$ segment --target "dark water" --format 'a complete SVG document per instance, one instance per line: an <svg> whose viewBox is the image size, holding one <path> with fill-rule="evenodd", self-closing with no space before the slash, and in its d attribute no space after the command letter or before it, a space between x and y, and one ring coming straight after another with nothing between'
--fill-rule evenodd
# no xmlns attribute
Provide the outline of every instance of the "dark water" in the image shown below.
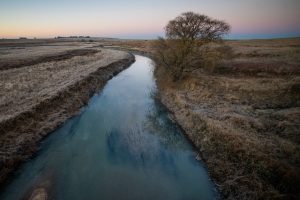
<svg viewBox="0 0 300 200"><path fill-rule="evenodd" d="M201 163L195 160L196 155L192 148L180 131L169 119L166 110L153 98L156 89L152 71L153 67L150 59L140 56L136 56L136 62L129 68L108 82L103 91L92 98L88 106L83 109L81 114L68 121L45 140L42 145L38 156L24 164L7 186L1 192L0 199L21 199L30 195L35 188L44 188L48 193L50 199L73 200L91 200L95 199L112 200L161 200L172 200L213 199L217 196L214 187Z"/></svg>

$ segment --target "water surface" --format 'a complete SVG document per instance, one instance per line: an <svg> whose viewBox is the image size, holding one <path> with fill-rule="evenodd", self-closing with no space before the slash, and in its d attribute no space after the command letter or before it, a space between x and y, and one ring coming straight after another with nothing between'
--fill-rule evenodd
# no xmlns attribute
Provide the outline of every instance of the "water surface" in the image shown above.
<svg viewBox="0 0 300 200"><path fill-rule="evenodd" d="M103 91L92 98L88 106L83 109L80 115L69 120L45 140L38 155L24 164L18 171L6 187L2 189L0 199L21 199L30 195L35 188L43 188L47 190L50 199L73 200L91 200L95 199L112 200L171 200L216 199L216 192L201 162L195 160L196 155L192 147L184 137L176 125L171 122L165 109L153 98L156 91L155 82L153 78L153 67L150 59L140 56L136 56L136 62L108 82Z"/></svg>

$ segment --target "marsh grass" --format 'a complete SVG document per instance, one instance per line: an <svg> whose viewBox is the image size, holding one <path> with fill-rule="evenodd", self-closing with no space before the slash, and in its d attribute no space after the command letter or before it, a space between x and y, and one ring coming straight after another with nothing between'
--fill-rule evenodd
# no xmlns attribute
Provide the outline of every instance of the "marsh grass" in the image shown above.
<svg viewBox="0 0 300 200"><path fill-rule="evenodd" d="M206 70L197 70L176 84L165 77L157 65L156 73L157 81L161 94L162 101L174 114L177 121L183 128L188 136L193 142L199 151L217 185L226 199L298 199L300 188L300 163L300 137L299 133L300 113L299 74L299 39L289 39L285 40L228 41L225 43L233 49L233 59L229 61L224 59L212 68L208 66Z"/></svg>

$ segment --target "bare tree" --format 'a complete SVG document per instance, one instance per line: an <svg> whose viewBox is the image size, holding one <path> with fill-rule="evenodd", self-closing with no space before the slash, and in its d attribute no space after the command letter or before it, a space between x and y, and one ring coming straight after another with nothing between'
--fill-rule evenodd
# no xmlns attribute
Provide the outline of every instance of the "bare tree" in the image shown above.
<svg viewBox="0 0 300 200"><path fill-rule="evenodd" d="M198 14L191 12L186 12L170 21L165 28L166 39L162 38L159 38L155 45L155 49L154 58L158 64L166 68L166 70L172 77L174 81L181 79L185 73L188 73L200 67L203 67L203 62L210 49L205 45L212 42L218 42L222 41L222 37L230 31L230 26L226 22L209 18L208 16Z"/></svg>
<svg viewBox="0 0 300 200"><path fill-rule="evenodd" d="M191 12L186 12L181 15L170 21L165 28L166 32L167 39L179 39L190 42L198 39L208 41L212 41L221 39L223 35L228 33L230 30L230 26L226 23L222 21L212 19L207 16L198 14Z"/></svg>

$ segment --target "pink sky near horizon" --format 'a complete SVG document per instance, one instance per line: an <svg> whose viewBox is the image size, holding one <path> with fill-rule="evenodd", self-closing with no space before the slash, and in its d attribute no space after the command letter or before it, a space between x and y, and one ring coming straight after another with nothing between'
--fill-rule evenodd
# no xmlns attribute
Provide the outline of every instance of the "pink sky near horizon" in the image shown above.
<svg viewBox="0 0 300 200"><path fill-rule="evenodd" d="M163 33L163 29L169 20L186 11L193 11L198 13L205 14L211 17L227 21L232 27L232 34L295 34L300 36L300 0L254 0L245 2L236 0L213 0L209 1L199 0L155 0L149 1L139 0L113 0L109 1L97 0L54 0L50 1L42 0L0 0L0 38L37 37L47 37L77 35L101 36L126 38L131 37L147 37L154 38Z"/></svg>

